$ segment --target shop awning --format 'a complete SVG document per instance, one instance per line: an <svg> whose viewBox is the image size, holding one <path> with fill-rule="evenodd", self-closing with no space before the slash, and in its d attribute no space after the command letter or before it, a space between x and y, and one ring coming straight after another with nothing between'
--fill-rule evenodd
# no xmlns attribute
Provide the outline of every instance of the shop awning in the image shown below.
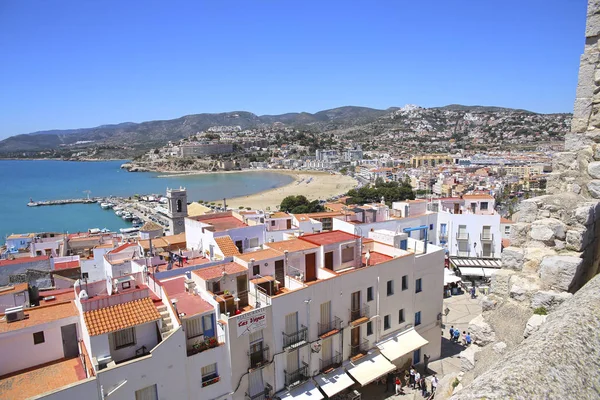
<svg viewBox="0 0 600 400"><path fill-rule="evenodd" d="M377 350L374 350L354 362L352 361L347 362L344 366L348 374L361 385L365 386L382 376L394 370L396 367Z"/></svg>
<svg viewBox="0 0 600 400"><path fill-rule="evenodd" d="M316 385L314 381L308 380L300 385L277 396L282 400L320 400L325 399L323 395Z"/></svg>
<svg viewBox="0 0 600 400"><path fill-rule="evenodd" d="M429 342L421 336L413 327L377 345L383 355L391 361L393 361L420 348Z"/></svg>
<svg viewBox="0 0 600 400"><path fill-rule="evenodd" d="M493 275L500 269L494 268L469 267L459 267L460 272L462 276L472 276L485 277L489 277Z"/></svg>
<svg viewBox="0 0 600 400"><path fill-rule="evenodd" d="M461 278L455 275L453 272L446 268L444 268L444 286L453 283L460 282L461 280Z"/></svg>
<svg viewBox="0 0 600 400"><path fill-rule="evenodd" d="M339 367L334 370L326 374L321 374L315 377L314 379L323 392L329 397L331 397L349 387L353 385L354 381L352 379L345 371L342 367Z"/></svg>

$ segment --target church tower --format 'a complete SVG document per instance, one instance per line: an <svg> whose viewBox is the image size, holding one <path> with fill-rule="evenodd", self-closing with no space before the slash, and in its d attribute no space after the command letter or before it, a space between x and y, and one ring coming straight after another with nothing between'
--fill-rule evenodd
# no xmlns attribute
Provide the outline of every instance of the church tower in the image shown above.
<svg viewBox="0 0 600 400"><path fill-rule="evenodd" d="M187 208L187 194L186 189L180 187L180 189L167 189L168 209L169 226L172 236L186 231L185 228L184 218L188 215Z"/></svg>

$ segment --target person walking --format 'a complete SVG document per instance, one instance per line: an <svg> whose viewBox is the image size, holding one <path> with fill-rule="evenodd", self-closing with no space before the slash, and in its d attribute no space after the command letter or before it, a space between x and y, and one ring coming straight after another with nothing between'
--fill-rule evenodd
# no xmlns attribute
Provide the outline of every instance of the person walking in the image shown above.
<svg viewBox="0 0 600 400"><path fill-rule="evenodd" d="M472 300L473 299L477 298L476 297L476 291L475 286L472 286L470 292Z"/></svg>
<svg viewBox="0 0 600 400"><path fill-rule="evenodd" d="M426 397L427 393L427 386L426 381L424 377L423 376L420 380L420 384L419 387L421 391L422 396L425 397Z"/></svg>
<svg viewBox="0 0 600 400"><path fill-rule="evenodd" d="M421 377L420 373L416 370L415 369L415 373L414 377L415 381L415 385L413 387L414 389L419 387L419 382L420 384Z"/></svg>
<svg viewBox="0 0 600 400"><path fill-rule="evenodd" d="M467 332L467 334L466 334L464 339L466 347L467 346L468 346L472 343L472 339L470 333L471 332Z"/></svg>
<svg viewBox="0 0 600 400"><path fill-rule="evenodd" d="M434 373L431 379L431 389L432 393L435 393L439 381L435 374Z"/></svg>
<svg viewBox="0 0 600 400"><path fill-rule="evenodd" d="M415 382L415 371L414 366L411 366L410 370L409 385L414 388Z"/></svg>
<svg viewBox="0 0 600 400"><path fill-rule="evenodd" d="M459 343L460 337L460 331L457 329L455 329L454 332L454 342Z"/></svg>
<svg viewBox="0 0 600 400"><path fill-rule="evenodd" d="M454 326L451 326L451 327L449 331L450 338L448 338L452 341L454 337Z"/></svg>
<svg viewBox="0 0 600 400"><path fill-rule="evenodd" d="M395 392L396 396L402 394L402 386L401 381L399 377L400 376L396 376L395 381Z"/></svg>

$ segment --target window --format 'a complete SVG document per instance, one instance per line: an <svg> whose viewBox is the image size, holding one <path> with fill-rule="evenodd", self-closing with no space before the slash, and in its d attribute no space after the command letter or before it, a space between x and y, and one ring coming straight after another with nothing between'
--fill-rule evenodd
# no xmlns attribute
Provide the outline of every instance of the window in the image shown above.
<svg viewBox="0 0 600 400"><path fill-rule="evenodd" d="M415 293L418 293L422 291L422 278L420 278L416 280L415 291Z"/></svg>
<svg viewBox="0 0 600 400"><path fill-rule="evenodd" d="M393 295L394 294L393 289L393 280L389 280L388 282L387 280L387 296Z"/></svg>
<svg viewBox="0 0 600 400"><path fill-rule="evenodd" d="M122 288L125 289L129 289L131 287L131 283L128 281L122 283Z"/></svg>
<svg viewBox="0 0 600 400"><path fill-rule="evenodd" d="M135 393L135 400L158 400L157 389L157 385L155 384L139 390L138 389Z"/></svg>
<svg viewBox="0 0 600 400"><path fill-rule="evenodd" d="M409 276L405 275L403 276L402 277L402 290L407 290L408 288L408 277Z"/></svg>
<svg viewBox="0 0 600 400"><path fill-rule="evenodd" d="M435 225L431 224L429 226L429 230L433 230L434 226Z"/></svg>
<svg viewBox="0 0 600 400"><path fill-rule="evenodd" d="M259 245L259 239L257 238L250 238L248 242L248 246L251 248L258 247Z"/></svg>
<svg viewBox="0 0 600 400"><path fill-rule="evenodd" d="M374 298L373 293L373 287L368 287L367 290L367 301L373 301Z"/></svg>
<svg viewBox="0 0 600 400"><path fill-rule="evenodd" d="M390 314L389 316L389 314L384 317L384 330L387 330L391 328Z"/></svg>
<svg viewBox="0 0 600 400"><path fill-rule="evenodd" d="M354 260L354 247L347 247L342 250L342 263L350 262Z"/></svg>
<svg viewBox="0 0 600 400"><path fill-rule="evenodd" d="M400 309L399 312L399 324L401 324L405 322L405 316L404 309Z"/></svg>
<svg viewBox="0 0 600 400"><path fill-rule="evenodd" d="M370 320L368 323L367 321L367 336L371 335L373 334L372 323Z"/></svg>
<svg viewBox="0 0 600 400"><path fill-rule="evenodd" d="M271 220L271 226L274 227L276 223L276 221L275 220Z"/></svg>
<svg viewBox="0 0 600 400"><path fill-rule="evenodd" d="M133 328L129 328L115 332L113 334L113 341L116 349L131 346L135 344L135 328L131 327Z"/></svg>
<svg viewBox="0 0 600 400"><path fill-rule="evenodd" d="M204 329L208 331L213 329L213 321L212 314L208 315L206 315L202 317L203 319L203 323Z"/></svg>
<svg viewBox="0 0 600 400"><path fill-rule="evenodd" d="M414 326L417 326L421 324L421 312L419 311L415 313L415 321Z"/></svg>
<svg viewBox="0 0 600 400"><path fill-rule="evenodd" d="M202 322L201 318L192 318L188 319L184 319L185 323L186 338L188 339L200 336L203 334L202 326Z"/></svg>
<svg viewBox="0 0 600 400"><path fill-rule="evenodd" d="M488 202L481 202L480 205L480 210L488 210Z"/></svg>
<svg viewBox="0 0 600 400"><path fill-rule="evenodd" d="M44 333L45 332L42 331L34 333L33 334L34 345L40 344L45 342Z"/></svg>
<svg viewBox="0 0 600 400"><path fill-rule="evenodd" d="M219 293L221 289L220 288L220 281L217 280L212 282L212 292L215 293Z"/></svg>
<svg viewBox="0 0 600 400"><path fill-rule="evenodd" d="M177 201L176 212L182 212L182 202L179 198Z"/></svg>
<svg viewBox="0 0 600 400"><path fill-rule="evenodd" d="M201 368L202 378L202 382L206 382L207 381L213 379L217 377L217 365L218 364L215 363L211 364Z"/></svg>
<svg viewBox="0 0 600 400"><path fill-rule="evenodd" d="M504 233L507 235L511 234L510 233L510 228L512 227L508 226L505 226L504 229Z"/></svg>
<svg viewBox="0 0 600 400"><path fill-rule="evenodd" d="M259 275L260 273L260 264L259 266L258 264L253 266L253 275Z"/></svg>

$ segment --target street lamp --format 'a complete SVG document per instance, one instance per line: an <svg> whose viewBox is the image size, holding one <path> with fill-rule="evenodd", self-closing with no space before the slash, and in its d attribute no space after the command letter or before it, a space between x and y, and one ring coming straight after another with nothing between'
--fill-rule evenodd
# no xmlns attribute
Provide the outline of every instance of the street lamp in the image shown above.
<svg viewBox="0 0 600 400"><path fill-rule="evenodd" d="M444 328L446 327L447 321L447 317L450 311L450 310L447 306L444 310L444 315L446 318L446 320L444 324Z"/></svg>

